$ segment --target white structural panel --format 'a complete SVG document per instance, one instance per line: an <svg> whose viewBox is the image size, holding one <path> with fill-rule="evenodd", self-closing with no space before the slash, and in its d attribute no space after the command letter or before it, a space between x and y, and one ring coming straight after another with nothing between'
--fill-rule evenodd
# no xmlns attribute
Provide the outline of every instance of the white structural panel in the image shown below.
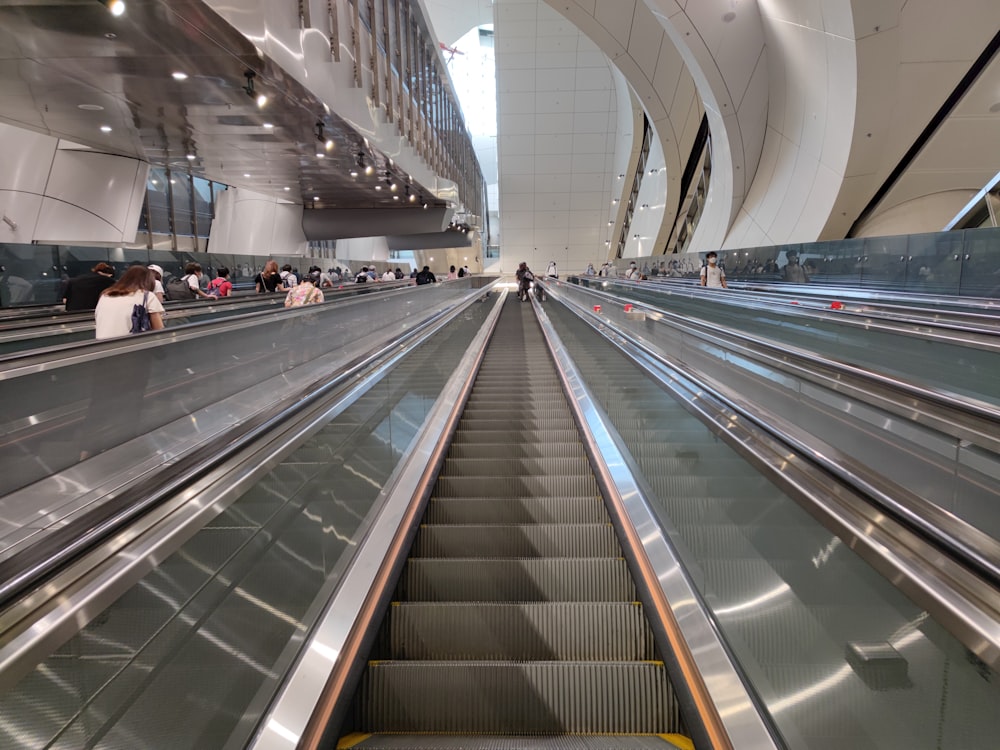
<svg viewBox="0 0 1000 750"><path fill-rule="evenodd" d="M229 188L218 195L216 202L216 214L211 227L212 251L218 253L252 254L257 255L307 255L308 244L302 229L302 206L241 188Z"/></svg>
<svg viewBox="0 0 1000 750"><path fill-rule="evenodd" d="M123 244L134 242L144 196L148 164L133 158L103 153L9 125L0 124L0 161L6 166L0 177L0 213L11 221L0 224L0 241L15 243L38 243Z"/></svg>
<svg viewBox="0 0 1000 750"><path fill-rule="evenodd" d="M589 262L606 256L607 222L611 214L612 178L617 144L619 102L606 57L574 25L538 0L499 0L495 5L495 43L498 96L498 140L501 228L501 271L512 272L521 260L540 273L553 259L562 270L580 270Z"/></svg>

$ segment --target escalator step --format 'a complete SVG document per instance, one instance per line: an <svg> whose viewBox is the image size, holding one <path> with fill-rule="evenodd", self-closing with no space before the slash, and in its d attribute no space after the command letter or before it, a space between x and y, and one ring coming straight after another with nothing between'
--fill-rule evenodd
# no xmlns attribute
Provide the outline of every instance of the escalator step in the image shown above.
<svg viewBox="0 0 1000 750"><path fill-rule="evenodd" d="M479 444L484 443L496 444L511 443L535 443L540 444L552 442L564 442L579 441L579 431L574 427L570 429L552 429L550 425L540 429L466 430L460 424L453 436L453 445L459 445L471 443Z"/></svg>
<svg viewBox="0 0 1000 750"><path fill-rule="evenodd" d="M513 476L578 475L585 476L592 473L588 459L584 455L581 447L576 457L529 458L508 457L505 450L500 450L494 457L486 458L465 459L448 457L445 461L439 477L476 477Z"/></svg>
<svg viewBox="0 0 1000 750"><path fill-rule="evenodd" d="M415 558L408 560L403 572L395 599L406 601L562 601L636 601L637 594L624 559L576 559L570 558L548 559L441 559Z"/></svg>
<svg viewBox="0 0 1000 750"><path fill-rule="evenodd" d="M345 737L337 745L338 750L508 750L677 750L694 748L688 739L679 735L640 735L626 736L604 735L596 736L574 735L495 736L483 734L473 735L450 734L446 735L421 734L417 735L397 734L384 735L374 734L357 734Z"/></svg>
<svg viewBox="0 0 1000 750"><path fill-rule="evenodd" d="M455 477L439 477L435 484L434 497L487 497L510 498L540 496L561 496L598 497L599 493L596 478L592 475L506 476Z"/></svg>
<svg viewBox="0 0 1000 750"><path fill-rule="evenodd" d="M424 520L427 524L550 523L607 523L608 517L603 503L598 497L584 498L566 497L530 498L506 499L446 498L431 498Z"/></svg>
<svg viewBox="0 0 1000 750"><path fill-rule="evenodd" d="M512 558L548 557L555 558L606 557L621 557L622 553L612 526L606 523L585 525L545 524L516 525L424 525L419 530L410 554L412 558L480 557L485 558L503 557Z"/></svg>
<svg viewBox="0 0 1000 750"><path fill-rule="evenodd" d="M678 729L669 725L671 698L663 665L655 662L545 662L523 663L501 662L417 662L370 662L360 689L358 730L369 732L556 733L664 733Z"/></svg>
<svg viewBox="0 0 1000 750"><path fill-rule="evenodd" d="M508 411L505 415L496 414L484 416L470 415L463 415L461 422L462 430L515 430L575 429L575 424L572 418L563 410L559 410L559 416L535 414L528 412L522 415Z"/></svg>
<svg viewBox="0 0 1000 750"><path fill-rule="evenodd" d="M570 441L566 442L524 443L511 444L475 443L451 444L447 459L494 458L501 455L509 457L534 458L549 458L572 457L583 455L583 444L579 441Z"/></svg>
<svg viewBox="0 0 1000 750"><path fill-rule="evenodd" d="M389 612L391 659L445 660L648 661L655 658L652 634L639 603L401 603L393 604Z"/></svg>

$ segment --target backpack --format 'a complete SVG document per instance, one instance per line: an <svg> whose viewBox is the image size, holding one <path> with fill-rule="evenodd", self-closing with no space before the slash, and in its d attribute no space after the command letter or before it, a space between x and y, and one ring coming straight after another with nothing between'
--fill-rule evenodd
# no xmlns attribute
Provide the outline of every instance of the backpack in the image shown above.
<svg viewBox="0 0 1000 750"><path fill-rule="evenodd" d="M171 277L164 285L164 294L165 298L172 301L181 300L191 300L195 299L196 295L194 291L189 285L187 280L189 275L182 277Z"/></svg>
<svg viewBox="0 0 1000 750"><path fill-rule="evenodd" d="M151 318L147 307L149 292L144 292L142 303L134 305L131 316L131 326L130 333L135 334L152 330Z"/></svg>

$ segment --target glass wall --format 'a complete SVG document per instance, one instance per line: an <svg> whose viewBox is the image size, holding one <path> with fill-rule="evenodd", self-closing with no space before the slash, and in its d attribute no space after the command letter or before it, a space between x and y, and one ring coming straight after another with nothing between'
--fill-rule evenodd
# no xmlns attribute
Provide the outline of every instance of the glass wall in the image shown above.
<svg viewBox="0 0 1000 750"><path fill-rule="evenodd" d="M1000 298L1000 228L977 228L958 231L807 243L718 251L719 259L729 280L802 283L826 285L960 296ZM619 273L633 259L647 276L675 276L697 279L706 253L695 255L669 255L623 259L624 266L619 265Z"/></svg>

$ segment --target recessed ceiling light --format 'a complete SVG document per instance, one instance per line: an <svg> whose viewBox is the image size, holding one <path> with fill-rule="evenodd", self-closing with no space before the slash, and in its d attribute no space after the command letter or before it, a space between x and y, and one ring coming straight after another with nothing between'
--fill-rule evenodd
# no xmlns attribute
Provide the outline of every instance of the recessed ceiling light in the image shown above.
<svg viewBox="0 0 1000 750"><path fill-rule="evenodd" d="M194 160L197 158L196 155L192 154L187 154L186 157L189 160Z"/></svg>
<svg viewBox="0 0 1000 750"><path fill-rule="evenodd" d="M156 185L158 184L158 181L154 179L152 181L151 179L151 184Z"/></svg>
<svg viewBox="0 0 1000 750"><path fill-rule="evenodd" d="M290 191L292 189L288 186L285 186L283 189L286 191Z"/></svg>
<svg viewBox="0 0 1000 750"><path fill-rule="evenodd" d="M358 173L356 169L351 169L349 175L354 178L358 177Z"/></svg>
<svg viewBox="0 0 1000 750"><path fill-rule="evenodd" d="M374 186L376 191L380 191L382 190L382 186L379 184Z"/></svg>
<svg viewBox="0 0 1000 750"><path fill-rule="evenodd" d="M170 184L176 184L176 180L174 179L170 179Z"/></svg>
<svg viewBox="0 0 1000 750"><path fill-rule="evenodd" d="M101 132L108 133L112 132L112 128L110 126L106 125L101 125L100 128Z"/></svg>
<svg viewBox="0 0 1000 750"><path fill-rule="evenodd" d="M274 125L272 123L266 122L261 125L265 129L273 129Z"/></svg>
<svg viewBox="0 0 1000 750"><path fill-rule="evenodd" d="M180 81L186 80L189 75L182 71L174 71L171 75L175 80Z"/></svg>
<svg viewBox="0 0 1000 750"><path fill-rule="evenodd" d="M79 109L87 111L103 111L104 107L100 105L94 104L80 104L77 105Z"/></svg>
<svg viewBox="0 0 1000 750"><path fill-rule="evenodd" d="M313 201L318 201L320 199L319 196L313 196Z"/></svg>
<svg viewBox="0 0 1000 750"><path fill-rule="evenodd" d="M106 3L109 10L113 16L120 16L124 13L126 8L124 0L112 0Z"/></svg>
<svg viewBox="0 0 1000 750"><path fill-rule="evenodd" d="M251 176L251 174L249 173L244 173L243 176L245 178L250 178Z"/></svg>
<svg viewBox="0 0 1000 750"><path fill-rule="evenodd" d="M328 139L325 143L325 147L328 151L333 149L335 145L333 141Z"/></svg>
<svg viewBox="0 0 1000 750"><path fill-rule="evenodd" d="M263 108L267 103L268 99L266 95L262 94L257 97L256 102L258 107Z"/></svg>
<svg viewBox="0 0 1000 750"><path fill-rule="evenodd" d="M325 158L325 154L321 152L317 152L316 157L320 159Z"/></svg>
<svg viewBox="0 0 1000 750"><path fill-rule="evenodd" d="M393 195L393 199L397 201L399 200L399 196L397 195Z"/></svg>

